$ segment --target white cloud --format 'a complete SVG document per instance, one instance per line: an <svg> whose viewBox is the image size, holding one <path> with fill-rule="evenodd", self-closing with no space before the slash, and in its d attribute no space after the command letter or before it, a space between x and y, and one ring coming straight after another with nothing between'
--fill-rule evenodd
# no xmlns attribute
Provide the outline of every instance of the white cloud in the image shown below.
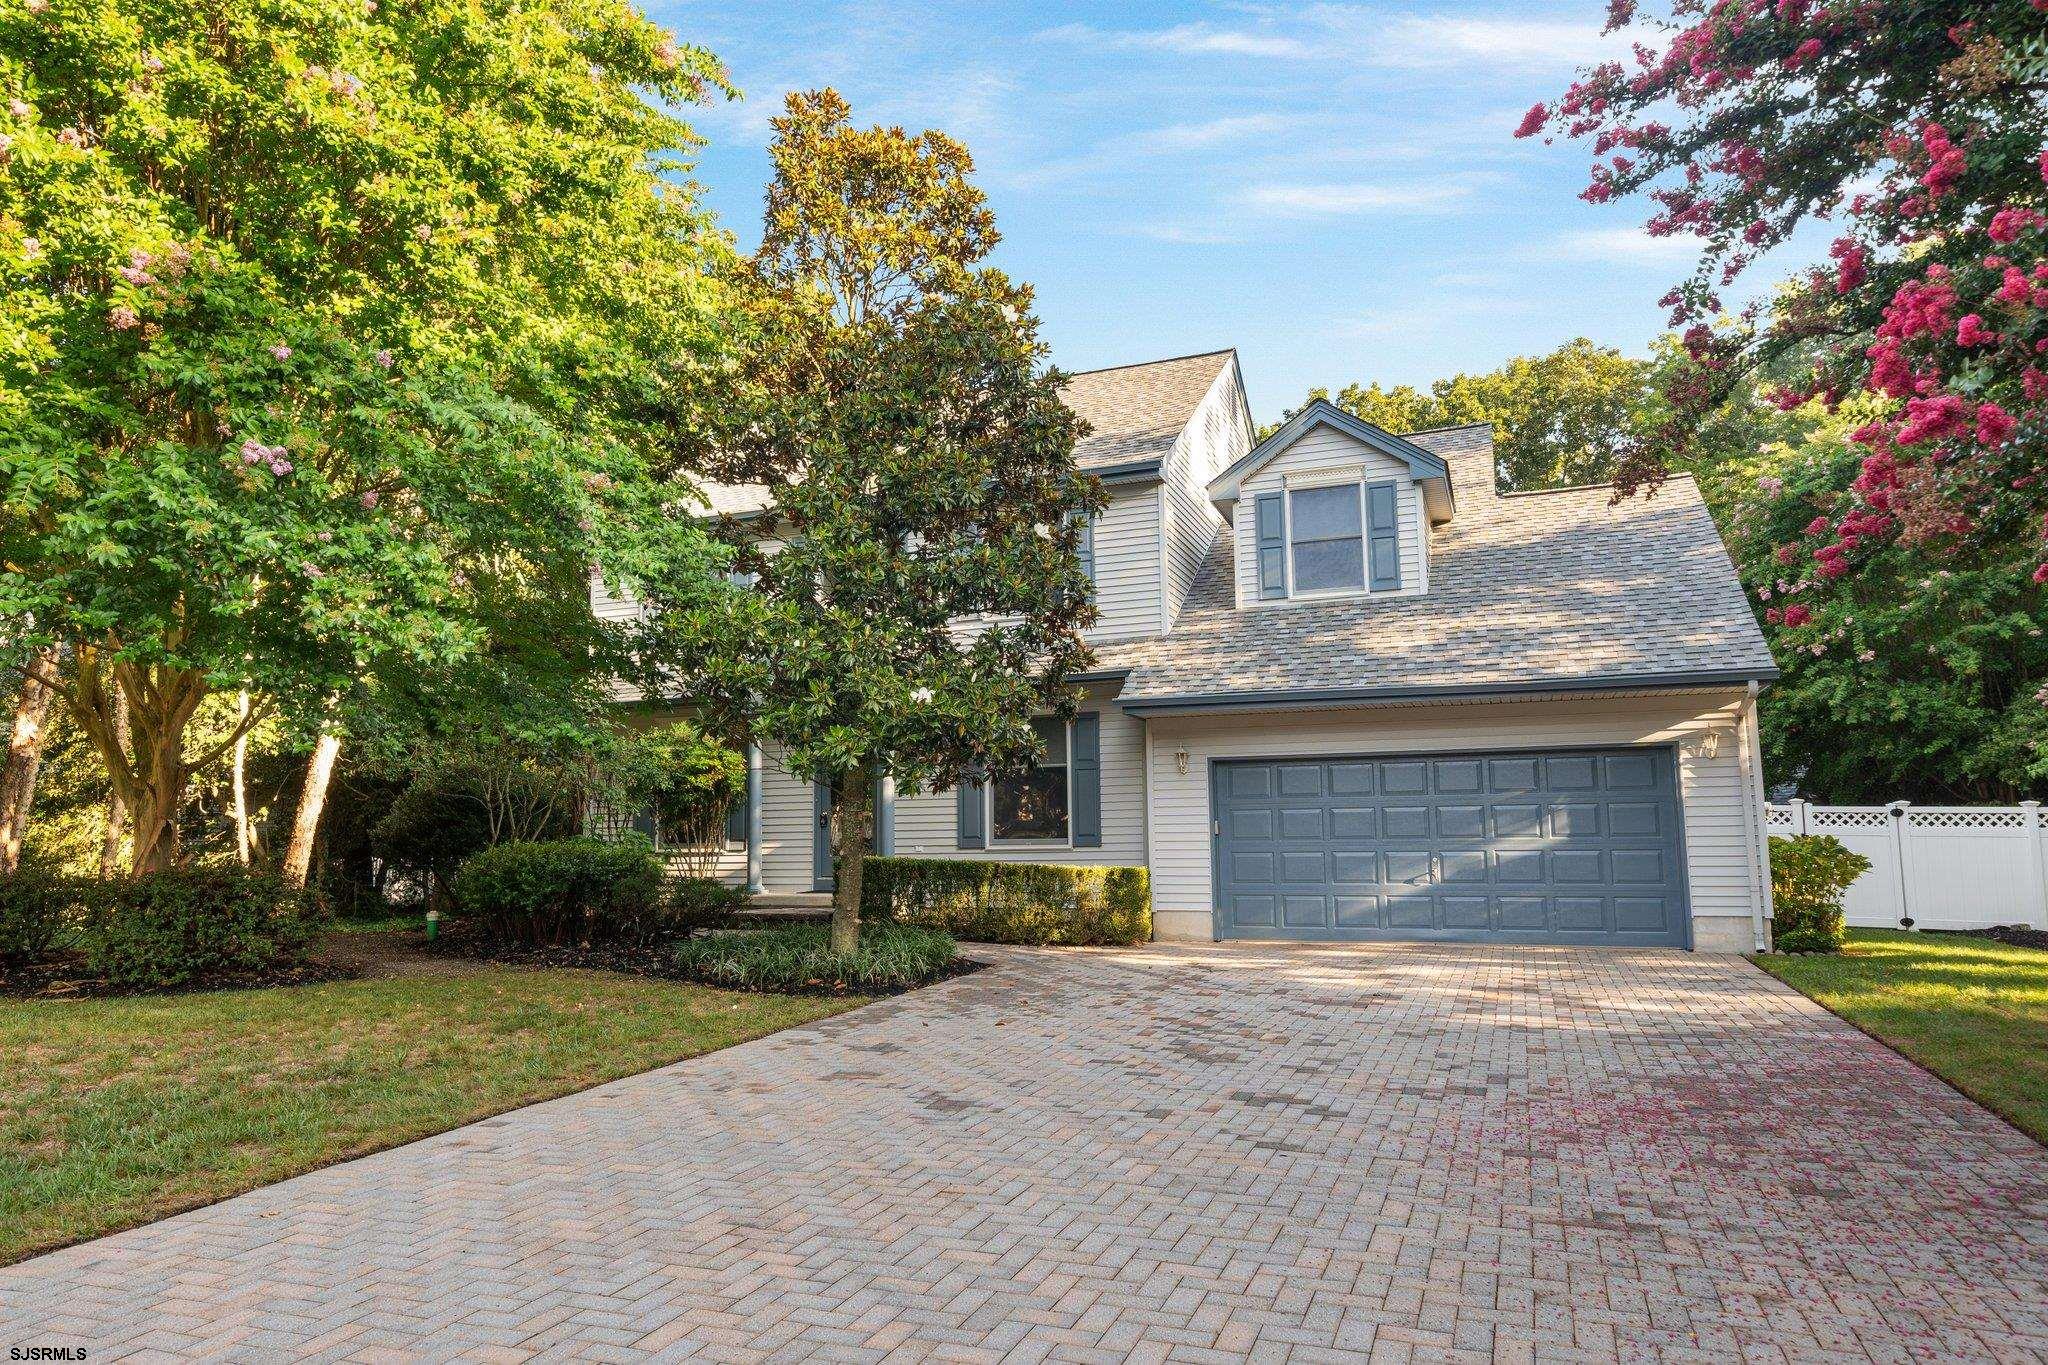
<svg viewBox="0 0 2048 1365"><path fill-rule="evenodd" d="M1304 40L1269 32L1222 28L1206 23L1183 24L1160 30L1105 30L1077 22L1039 33L1039 39L1101 47L1161 51L1184 55L1219 55L1298 59L1317 55Z"/></svg>
<svg viewBox="0 0 2048 1365"><path fill-rule="evenodd" d="M1595 261L1619 264L1647 264L1668 265L1696 259L1700 253L1700 242L1689 236L1656 237L1637 227L1572 230L1534 248L1530 253L1540 259L1570 261Z"/></svg>
<svg viewBox="0 0 2048 1365"><path fill-rule="evenodd" d="M1347 20L1338 25L1350 31L1360 56L1381 65L1404 67L1470 66L1567 68L1592 63L1623 49L1616 38L1602 35L1598 25L1523 18L1499 19L1408 15L1385 21L1376 16L1362 17L1363 25L1354 31Z"/></svg>
<svg viewBox="0 0 2048 1365"><path fill-rule="evenodd" d="M1276 114L1222 117L1202 122L1176 124L1135 132L1126 144L1135 150L1152 151L1175 151L1200 150L1282 130L1290 126L1294 120Z"/></svg>
<svg viewBox="0 0 2048 1365"><path fill-rule="evenodd" d="M1374 212L1439 212L1453 210L1469 199L1473 190L1469 183L1433 182L1418 184L1349 183L1276 183L1251 187L1238 197L1247 207L1300 215L1344 215Z"/></svg>

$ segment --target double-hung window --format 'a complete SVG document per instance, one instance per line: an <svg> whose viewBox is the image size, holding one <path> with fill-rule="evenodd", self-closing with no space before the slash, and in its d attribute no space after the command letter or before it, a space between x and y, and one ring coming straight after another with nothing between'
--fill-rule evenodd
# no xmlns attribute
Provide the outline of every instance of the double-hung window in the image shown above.
<svg viewBox="0 0 2048 1365"><path fill-rule="evenodd" d="M1265 599L1391 591L1402 587L1398 490L1395 482L1352 480L1301 482L1284 490L1257 494L1254 503L1257 595Z"/></svg>
<svg viewBox="0 0 2048 1365"><path fill-rule="evenodd" d="M1365 586L1364 526L1361 483L1350 483L1292 489L1289 494L1293 588L1296 594L1362 590Z"/></svg>
<svg viewBox="0 0 2048 1365"><path fill-rule="evenodd" d="M1071 799L1069 732L1067 723L1048 717L1032 721L1042 753L1027 770L990 781L991 831L997 843L1067 842L1070 835Z"/></svg>

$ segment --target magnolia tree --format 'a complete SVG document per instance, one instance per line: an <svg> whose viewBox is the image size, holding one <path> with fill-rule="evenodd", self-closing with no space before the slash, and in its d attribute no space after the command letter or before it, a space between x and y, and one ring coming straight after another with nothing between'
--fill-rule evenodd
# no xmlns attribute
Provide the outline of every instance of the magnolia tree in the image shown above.
<svg viewBox="0 0 2048 1365"><path fill-rule="evenodd" d="M459 670L486 649L523 592L582 592L593 563L617 573L657 564L679 585L706 563L688 526L659 516L643 446L648 414L668 411L673 368L701 345L707 227L668 173L691 136L668 110L722 84L711 58L674 42L620 0L457 1L312 0L286 9L246 0L195 7L152 0L29 0L0 14L0 610L14 665L54 690L99 751L131 819L135 869L176 861L176 813L191 773L229 752L237 731L196 752L186 741L195 710L216 691L249 693L243 728L277 714L317 746L313 779L333 763L333 722L350 696L383 675Z"/></svg>
<svg viewBox="0 0 2048 1365"><path fill-rule="evenodd" d="M966 148L940 133L851 127L846 102L831 91L791 96L776 129L763 244L730 280L745 315L730 368L703 372L712 392L677 440L687 470L726 484L761 486L773 512L720 527L752 581L710 610L677 609L668 583L652 579L641 588L656 606L645 654L670 662L674 687L703 707L718 731L780 742L787 765L831 786L835 875L834 948L858 944L861 861L872 831L871 784L885 772L906 790L949 785L971 771L1019 767L1037 755L1031 715L1072 713L1076 697L1066 678L1089 658L1078 633L1093 618L1075 519L1103 506L1101 487L1074 464L1079 422L1057 396L1061 375L1047 368L1028 289L981 263L998 238Z"/></svg>

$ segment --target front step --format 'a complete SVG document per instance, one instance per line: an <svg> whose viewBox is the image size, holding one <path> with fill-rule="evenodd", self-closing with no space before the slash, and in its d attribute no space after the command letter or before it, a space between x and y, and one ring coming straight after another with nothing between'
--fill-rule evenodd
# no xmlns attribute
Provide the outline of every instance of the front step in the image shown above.
<svg viewBox="0 0 2048 1365"><path fill-rule="evenodd" d="M829 918L833 900L830 892L800 892L765 890L751 898L742 915L781 919L804 918Z"/></svg>

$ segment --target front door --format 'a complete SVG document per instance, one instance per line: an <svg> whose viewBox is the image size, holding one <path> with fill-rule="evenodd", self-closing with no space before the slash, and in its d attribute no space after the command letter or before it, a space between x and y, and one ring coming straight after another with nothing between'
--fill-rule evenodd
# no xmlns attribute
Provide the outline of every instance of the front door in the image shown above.
<svg viewBox="0 0 2048 1365"><path fill-rule="evenodd" d="M814 891L831 892L835 885L831 838L831 819L833 804L831 785L826 782L814 782L814 821L813 858Z"/></svg>

